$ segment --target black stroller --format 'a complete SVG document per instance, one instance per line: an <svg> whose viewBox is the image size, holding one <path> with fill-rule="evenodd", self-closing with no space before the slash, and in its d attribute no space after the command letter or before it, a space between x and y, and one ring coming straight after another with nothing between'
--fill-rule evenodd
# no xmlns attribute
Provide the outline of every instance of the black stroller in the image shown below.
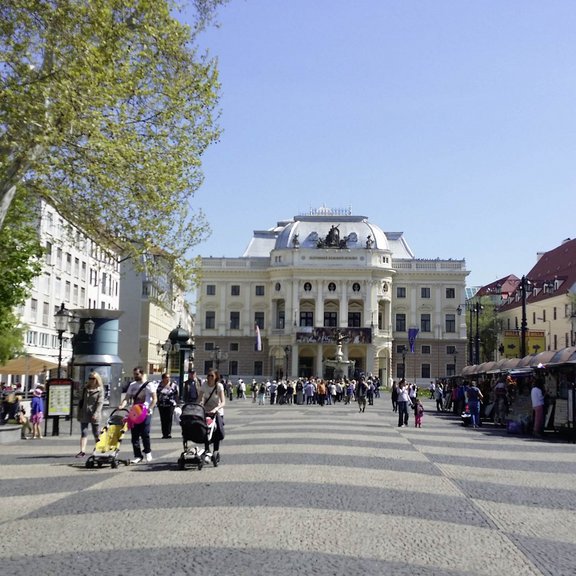
<svg viewBox="0 0 576 576"><path fill-rule="evenodd" d="M203 467L208 454L205 448L205 443L211 440L216 427L216 419L206 415L203 405L193 403L188 403L183 405L180 419L183 441L183 450L178 461L178 466L180 470L184 470L187 465L195 467L200 471Z"/></svg>

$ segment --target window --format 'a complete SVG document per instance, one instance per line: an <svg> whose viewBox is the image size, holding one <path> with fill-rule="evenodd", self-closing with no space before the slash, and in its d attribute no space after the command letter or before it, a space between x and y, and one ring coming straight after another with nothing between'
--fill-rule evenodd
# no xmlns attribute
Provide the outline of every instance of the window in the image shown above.
<svg viewBox="0 0 576 576"><path fill-rule="evenodd" d="M304 282L304 289L306 292L310 292L312 290L312 286L310 282L306 282L305 284Z"/></svg>
<svg viewBox="0 0 576 576"><path fill-rule="evenodd" d="M348 315L348 327L352 327L357 328L361 327L361 313L357 312L349 312Z"/></svg>
<svg viewBox="0 0 576 576"><path fill-rule="evenodd" d="M61 269L62 265L62 248L58 247L56 250L56 264L59 269Z"/></svg>
<svg viewBox="0 0 576 576"><path fill-rule="evenodd" d="M230 329L236 330L240 328L240 312L238 311L231 311L230 314Z"/></svg>
<svg viewBox="0 0 576 576"><path fill-rule="evenodd" d="M232 285L231 288L231 296L240 296L240 286L238 285Z"/></svg>
<svg viewBox="0 0 576 576"><path fill-rule="evenodd" d="M324 312L324 326L327 327L337 327L337 313L335 312Z"/></svg>
<svg viewBox="0 0 576 576"><path fill-rule="evenodd" d="M420 324L421 324L420 328L422 332L431 332L431 315L427 313L425 314L421 314L421 320Z"/></svg>
<svg viewBox="0 0 576 576"><path fill-rule="evenodd" d="M446 299L454 299L455 297L455 289L453 288L446 288Z"/></svg>
<svg viewBox="0 0 576 576"><path fill-rule="evenodd" d="M207 374L213 367L213 361L211 360L206 360L204 363L204 374Z"/></svg>
<svg viewBox="0 0 576 576"><path fill-rule="evenodd" d="M261 311L258 311L254 313L254 324L257 325L261 329L265 328L264 327L264 321L265 317L264 315L265 313Z"/></svg>
<svg viewBox="0 0 576 576"><path fill-rule="evenodd" d="M80 274L80 262L79 258L75 258L74 261L74 270L73 272L75 277L78 278L79 278Z"/></svg>
<svg viewBox="0 0 576 576"><path fill-rule="evenodd" d="M396 344L396 353L401 355L404 349L404 345L402 345L398 344L397 346Z"/></svg>
<svg viewBox="0 0 576 576"><path fill-rule="evenodd" d="M456 352L456 346L452 345L448 345L446 348L446 354L449 355L454 355Z"/></svg>
<svg viewBox="0 0 576 576"><path fill-rule="evenodd" d="M258 296L265 296L265 286L263 285L256 285L255 288L255 295Z"/></svg>
<svg viewBox="0 0 576 576"><path fill-rule="evenodd" d="M278 311L276 327L278 329L284 329L285 327L285 311L283 310L279 310L281 311Z"/></svg>
<svg viewBox="0 0 576 576"><path fill-rule="evenodd" d="M354 282L352 287L354 292L360 292L360 284L356 282Z"/></svg>
<svg viewBox="0 0 576 576"><path fill-rule="evenodd" d="M238 375L238 361L236 360L230 360L228 363L228 367L229 367L228 371L230 375Z"/></svg>
<svg viewBox="0 0 576 576"><path fill-rule="evenodd" d="M428 379L432 376L430 376L431 372L431 365L427 363L423 363L421 366L421 377L427 379Z"/></svg>
<svg viewBox="0 0 576 576"><path fill-rule="evenodd" d="M424 356L424 354L428 355L431 354L431 346L427 345L422 345L421 348L421 352Z"/></svg>
<svg viewBox="0 0 576 576"><path fill-rule="evenodd" d="M255 361L254 364L254 375L257 376L262 376L263 374L263 362L261 361Z"/></svg>
<svg viewBox="0 0 576 576"><path fill-rule="evenodd" d="M453 333L456 332L456 318L455 314L447 314L445 318L445 331L449 333Z"/></svg>
<svg viewBox="0 0 576 576"><path fill-rule="evenodd" d="M406 298L406 288L404 287L399 286L397 287L396 288L396 297L399 298Z"/></svg>
<svg viewBox="0 0 576 576"><path fill-rule="evenodd" d="M230 343L229 346L229 351L232 352L238 352L239 350L239 344L237 343Z"/></svg>
<svg viewBox="0 0 576 576"><path fill-rule="evenodd" d="M429 287L421 287L421 298L425 299L429 299L431 296L431 292Z"/></svg>
<svg viewBox="0 0 576 576"><path fill-rule="evenodd" d="M71 273L72 265L72 256L70 253L66 253L66 272L70 274Z"/></svg>
<svg viewBox="0 0 576 576"><path fill-rule="evenodd" d="M328 285L328 289L330 292L334 292L336 291L336 287L335 283L331 282Z"/></svg>
<svg viewBox="0 0 576 576"><path fill-rule="evenodd" d="M281 285L278 281L275 285L275 289L276 291L280 291L281 289Z"/></svg>
<svg viewBox="0 0 576 576"><path fill-rule="evenodd" d="M48 266L52 264L52 243L48 242L46 243L45 252L45 262Z"/></svg>
<svg viewBox="0 0 576 576"><path fill-rule="evenodd" d="M206 311L205 318L205 329L215 329L215 311Z"/></svg>
<svg viewBox="0 0 576 576"><path fill-rule="evenodd" d="M43 304L42 317L42 324L45 326L49 326L50 318L50 306L49 302L44 302Z"/></svg>
<svg viewBox="0 0 576 576"><path fill-rule="evenodd" d="M205 342L204 346L204 350L209 352L214 350L215 348L214 342Z"/></svg>
<svg viewBox="0 0 576 576"><path fill-rule="evenodd" d="M305 327L312 327L314 324L314 319L313 312L302 312L301 310L300 315L300 321L299 325Z"/></svg>
<svg viewBox="0 0 576 576"><path fill-rule="evenodd" d="M396 325L395 330L399 332L406 332L406 314L404 313L397 313L396 316Z"/></svg>
<svg viewBox="0 0 576 576"><path fill-rule="evenodd" d="M216 286L212 284L210 284L206 286L206 294L209 296L215 296L216 294Z"/></svg>

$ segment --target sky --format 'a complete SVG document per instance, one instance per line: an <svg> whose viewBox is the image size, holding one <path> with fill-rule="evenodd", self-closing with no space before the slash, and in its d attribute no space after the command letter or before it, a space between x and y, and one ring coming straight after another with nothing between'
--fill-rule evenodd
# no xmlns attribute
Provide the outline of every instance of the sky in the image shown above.
<svg viewBox="0 0 576 576"><path fill-rule="evenodd" d="M221 139L204 154L204 183L193 198L193 206L203 210L213 230L211 237L196 248L195 255L241 257L255 230L272 228L277 222L319 207L351 208L353 214L366 216L385 231L401 231L417 258L465 259L469 272L467 286L482 286L509 274L526 275L536 262L537 253L551 250L567 238L573 238L576 177L576 1L568 0L232 0L219 10L218 25L201 35L200 46L218 59L221 87Z"/></svg>

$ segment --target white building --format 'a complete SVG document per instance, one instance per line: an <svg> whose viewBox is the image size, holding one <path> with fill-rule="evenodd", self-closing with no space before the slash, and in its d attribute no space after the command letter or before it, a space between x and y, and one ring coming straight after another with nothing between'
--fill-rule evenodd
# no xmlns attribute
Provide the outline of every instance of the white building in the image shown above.
<svg viewBox="0 0 576 576"><path fill-rule="evenodd" d="M54 315L63 303L67 309L94 308L117 310L119 305L119 268L116 256L105 251L93 240L83 235L81 231L64 220L50 205L43 202L40 204L38 230L41 243L45 248L45 260L41 274L33 282L30 296L18 311L22 323L28 326L24 347L25 355L45 359L48 365L57 362L59 351L58 334L54 326ZM63 376L72 351L70 339L64 334L62 353ZM2 374L2 380L8 382L22 382L26 374ZM44 377L43 373L27 374L30 386Z"/></svg>
<svg viewBox="0 0 576 576"><path fill-rule="evenodd" d="M198 292L195 333L197 369L203 374L212 366L217 366L222 374L235 378L332 376L324 361L335 357L337 330L346 337L343 347L344 357L355 362L356 372L378 374L384 383L400 377L404 370L409 380L423 383L435 378L453 374L464 365L466 345L465 317L458 315L459 306L465 302L465 281L468 274L463 260L424 260L415 258L402 233L386 232L363 216L355 216L348 211L323 209L280 222L271 229L255 232L243 256L238 258L202 258L202 282ZM256 349L256 324L260 332L262 351ZM417 332L414 341L408 336Z"/></svg>

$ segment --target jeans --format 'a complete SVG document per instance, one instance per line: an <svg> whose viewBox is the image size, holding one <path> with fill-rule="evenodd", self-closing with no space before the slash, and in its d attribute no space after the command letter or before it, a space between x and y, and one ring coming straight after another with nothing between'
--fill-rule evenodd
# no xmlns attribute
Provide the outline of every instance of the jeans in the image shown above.
<svg viewBox="0 0 576 576"><path fill-rule="evenodd" d="M173 423L174 405L169 405L167 406L158 406L158 410L160 415L162 435L163 439L171 435L172 423Z"/></svg>
<svg viewBox="0 0 576 576"><path fill-rule="evenodd" d="M479 401L469 401L468 404L473 426L476 427L480 425L480 405Z"/></svg>
<svg viewBox="0 0 576 576"><path fill-rule="evenodd" d="M142 441L144 453L151 453L150 432L152 415L150 413L143 422L135 426L131 430L131 439L135 458L142 458L143 456L142 450L140 444L140 438Z"/></svg>
<svg viewBox="0 0 576 576"><path fill-rule="evenodd" d="M397 406L398 404L398 426L408 425L409 414L408 411L408 403L405 401L398 401Z"/></svg>

